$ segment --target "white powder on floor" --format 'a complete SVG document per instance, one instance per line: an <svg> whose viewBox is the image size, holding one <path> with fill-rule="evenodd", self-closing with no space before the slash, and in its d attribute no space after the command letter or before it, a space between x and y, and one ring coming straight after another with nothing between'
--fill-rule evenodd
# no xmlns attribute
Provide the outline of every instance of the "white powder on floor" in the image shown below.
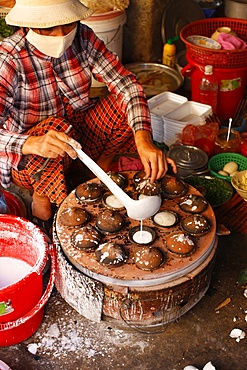
<svg viewBox="0 0 247 370"><path fill-rule="evenodd" d="M100 363L101 359L107 362L108 369L114 369L114 364L116 353L124 347L134 347L140 353L144 352L147 347L150 346L148 339L140 340L140 336L137 332L118 329L108 323L95 323L78 314L74 309L64 303L58 294L55 299L52 296L53 307L49 307L45 316L43 322L38 330L29 340L28 348L33 348L37 347L36 355L42 359L49 359L60 365L59 370L67 369L71 362L71 357L73 357L75 365L74 370L81 370L81 366L76 367L76 363L81 363L81 361ZM51 306L51 301L48 305ZM63 311L64 307L67 308Z"/></svg>

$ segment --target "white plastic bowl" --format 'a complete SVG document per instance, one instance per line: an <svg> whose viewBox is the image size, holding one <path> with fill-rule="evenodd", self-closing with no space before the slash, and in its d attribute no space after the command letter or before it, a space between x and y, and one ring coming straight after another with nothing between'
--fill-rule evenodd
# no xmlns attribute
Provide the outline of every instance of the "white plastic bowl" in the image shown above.
<svg viewBox="0 0 247 370"><path fill-rule="evenodd" d="M187 41L188 41L193 44L198 46L213 49L221 49L221 47L220 43L214 40L213 39L198 35L192 35L187 37Z"/></svg>
<svg viewBox="0 0 247 370"><path fill-rule="evenodd" d="M240 182L242 178L245 178L247 184L247 170L242 171L238 172L232 177L231 182L232 185L240 196L246 201L247 201L247 190L244 190L239 187L237 183L239 180Z"/></svg>

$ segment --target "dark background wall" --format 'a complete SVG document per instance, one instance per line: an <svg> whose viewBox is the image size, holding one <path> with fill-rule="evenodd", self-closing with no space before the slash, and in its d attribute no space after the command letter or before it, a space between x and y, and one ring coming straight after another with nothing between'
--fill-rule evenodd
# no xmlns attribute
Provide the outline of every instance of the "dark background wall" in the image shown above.
<svg viewBox="0 0 247 370"><path fill-rule="evenodd" d="M130 0L130 6L126 9L127 21L123 28L123 63L142 62L156 62L161 60L163 45L161 34L161 29L162 17L165 7L169 0Z"/></svg>

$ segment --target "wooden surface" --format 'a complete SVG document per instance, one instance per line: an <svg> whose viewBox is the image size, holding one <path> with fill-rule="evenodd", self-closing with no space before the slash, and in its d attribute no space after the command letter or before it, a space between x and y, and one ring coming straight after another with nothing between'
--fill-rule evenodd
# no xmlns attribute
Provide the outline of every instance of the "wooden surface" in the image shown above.
<svg viewBox="0 0 247 370"><path fill-rule="evenodd" d="M217 223L225 225L231 232L239 232L247 235L247 202L242 199L236 192L231 200L222 206L214 209L216 217Z"/></svg>

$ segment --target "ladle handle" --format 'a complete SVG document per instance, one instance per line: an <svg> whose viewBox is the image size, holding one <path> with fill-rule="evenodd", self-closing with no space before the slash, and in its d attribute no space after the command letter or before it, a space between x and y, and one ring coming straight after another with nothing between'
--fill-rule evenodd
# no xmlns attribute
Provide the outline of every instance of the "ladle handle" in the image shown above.
<svg viewBox="0 0 247 370"><path fill-rule="evenodd" d="M103 169L99 166L84 152L80 149L78 149L74 148L74 149L77 153L79 159L96 175L96 177L100 179L116 197L124 206L133 202L135 201L129 197L115 182L111 179Z"/></svg>

